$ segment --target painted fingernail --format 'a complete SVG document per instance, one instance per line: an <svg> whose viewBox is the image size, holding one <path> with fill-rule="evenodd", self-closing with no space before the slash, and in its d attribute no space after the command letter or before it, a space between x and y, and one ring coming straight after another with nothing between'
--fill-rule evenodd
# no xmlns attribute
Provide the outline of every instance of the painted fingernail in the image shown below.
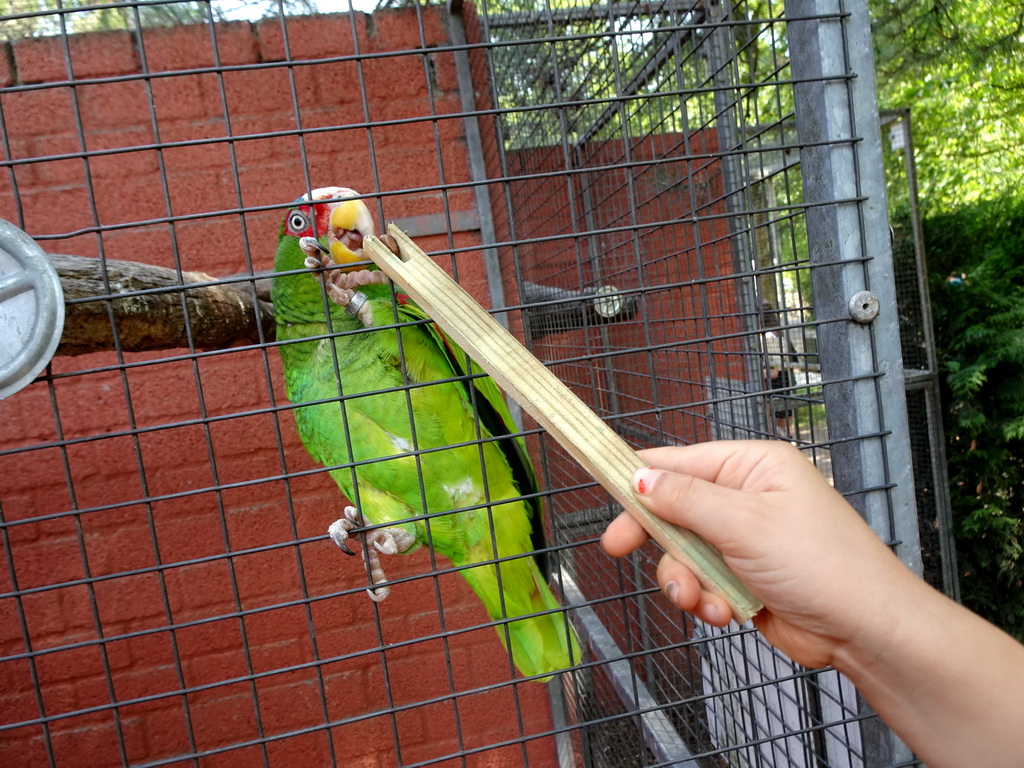
<svg viewBox="0 0 1024 768"><path fill-rule="evenodd" d="M664 590L670 600L674 603L676 603L676 598L679 591L679 587L677 583L673 581L669 581L665 586Z"/></svg>
<svg viewBox="0 0 1024 768"><path fill-rule="evenodd" d="M636 492L640 494L644 494L649 492L653 486L655 471L651 468L645 468L634 471L633 479L633 487Z"/></svg>

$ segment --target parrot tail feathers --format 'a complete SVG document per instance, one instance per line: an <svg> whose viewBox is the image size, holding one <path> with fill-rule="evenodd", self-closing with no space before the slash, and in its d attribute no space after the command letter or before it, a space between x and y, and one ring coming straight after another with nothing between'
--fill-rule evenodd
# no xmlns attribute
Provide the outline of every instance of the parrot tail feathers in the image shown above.
<svg viewBox="0 0 1024 768"><path fill-rule="evenodd" d="M581 662L581 650L578 639L565 611L561 610L558 602L534 562L530 561L534 589L527 606L505 606L508 616L554 611L510 622L507 626L507 639L505 625L495 626L501 641L511 653L513 662L520 673L526 676L545 675L540 681L548 681L554 674ZM497 605L494 613L491 618L501 618L501 606Z"/></svg>

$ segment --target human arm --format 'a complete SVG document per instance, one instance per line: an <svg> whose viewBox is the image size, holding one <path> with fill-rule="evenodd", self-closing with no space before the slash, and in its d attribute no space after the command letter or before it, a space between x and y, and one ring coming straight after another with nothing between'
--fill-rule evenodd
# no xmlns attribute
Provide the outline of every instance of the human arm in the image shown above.
<svg viewBox="0 0 1024 768"><path fill-rule="evenodd" d="M657 515L696 531L720 549L731 568L766 606L753 620L768 641L808 668L831 665L849 677L881 716L932 768L1019 765L1024 749L1024 646L920 581L890 551L800 452L785 443L765 441L737 442L723 441L681 448L665 448L642 452L643 459L658 469L639 470L633 481L637 498ZM666 556L658 566L658 583L680 607L719 627L728 623L730 612L722 599L703 590L687 567ZM631 517L621 516L609 526L602 540L607 552L623 556L644 542L647 536Z"/></svg>

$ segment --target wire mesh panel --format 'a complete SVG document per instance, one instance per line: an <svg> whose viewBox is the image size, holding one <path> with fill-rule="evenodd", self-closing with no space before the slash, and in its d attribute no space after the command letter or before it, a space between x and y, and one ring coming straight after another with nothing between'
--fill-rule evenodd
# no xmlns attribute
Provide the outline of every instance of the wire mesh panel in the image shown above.
<svg viewBox="0 0 1024 768"><path fill-rule="evenodd" d="M1 213L53 255L65 291L68 318L61 346L42 376L0 404L0 762L11 765L294 765L862 766L909 764L910 757L836 673L804 670L774 651L748 626L714 630L673 610L656 589L654 544L625 560L609 559L595 539L617 512L610 496L517 409L504 410L448 343L435 341L444 374L425 375L420 341L431 332L401 295L357 285L388 307L373 323L333 301L300 262L277 277L316 287L314 306L332 320L293 336L278 281L274 307L265 275L294 213L317 220L318 210L344 197L362 200L379 230L394 220L484 304L634 447L740 437L796 442L912 567L920 566L864 4L701 2L418 5L336 14L277 4L117 3L114 7L27 8L8 18L5 56L0 57ZM342 555L326 528L354 502L367 519L356 519L350 545L404 520L423 546L403 557L380 554L384 575ZM560 628L565 664L531 674L505 649L515 645L516 618L530 613ZM509 583L494 606L480 595L483 572L499 581L536 552L556 599L514 613ZM324 390L298 401L294 373L284 370L289 349L324 350ZM503 550L504 510L542 509L520 551ZM484 564L460 560L448 527L474 524ZM389 403L388 450L368 448L375 434L368 402ZM394 378L356 388L351 377L385 359ZM304 408L340 419L326 437L303 425ZM346 356L373 337L391 351L362 363ZM424 412L425 393L445 388L453 411ZM346 225L334 241L357 250L367 225ZM851 296L883 309L861 323L851 320ZM373 485L374 466L402 467L388 486ZM374 517L401 496L402 520ZM470 426L446 441L429 424ZM376 584L392 594L379 603L365 593Z"/></svg>

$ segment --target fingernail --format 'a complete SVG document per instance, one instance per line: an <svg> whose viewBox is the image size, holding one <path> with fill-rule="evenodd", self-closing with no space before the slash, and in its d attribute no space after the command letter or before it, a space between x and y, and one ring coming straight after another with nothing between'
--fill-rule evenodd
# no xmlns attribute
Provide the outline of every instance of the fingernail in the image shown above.
<svg viewBox="0 0 1024 768"><path fill-rule="evenodd" d="M703 605L701 612L704 620L711 624L716 625L721 623L723 616L720 606L713 604Z"/></svg>
<svg viewBox="0 0 1024 768"><path fill-rule="evenodd" d="M665 586L664 590L667 595L672 602L676 604L676 599L679 589L679 587L677 583L673 581L669 581Z"/></svg>
<svg viewBox="0 0 1024 768"><path fill-rule="evenodd" d="M656 475L656 471L651 468L643 468L635 471L632 480L634 490L639 494L644 494L649 493L653 485Z"/></svg>

